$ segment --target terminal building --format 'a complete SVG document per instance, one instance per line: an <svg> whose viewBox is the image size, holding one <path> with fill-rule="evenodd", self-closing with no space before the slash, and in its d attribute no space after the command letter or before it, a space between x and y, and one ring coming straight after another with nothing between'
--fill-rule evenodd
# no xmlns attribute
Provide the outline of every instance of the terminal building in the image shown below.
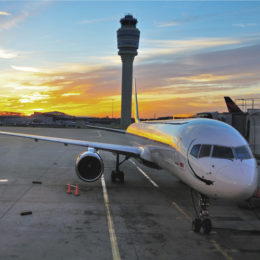
<svg viewBox="0 0 260 260"><path fill-rule="evenodd" d="M101 126L118 128L120 123L120 118L108 118L80 117L72 116L59 112L52 112L42 113L36 112L30 116L25 116L19 113L5 112L0 113L0 125L5 126L22 126L45 127L60 127L85 128L89 124L97 124ZM243 106L242 110L239 111L229 110L229 112L220 113L216 112L208 112L198 113L195 115L191 115L191 117L209 118L222 121L234 127L242 134L249 144L253 153L258 160L260 160L260 101L259 105ZM165 120L174 118L176 119L183 118L179 115L173 117L157 118L157 120Z"/></svg>

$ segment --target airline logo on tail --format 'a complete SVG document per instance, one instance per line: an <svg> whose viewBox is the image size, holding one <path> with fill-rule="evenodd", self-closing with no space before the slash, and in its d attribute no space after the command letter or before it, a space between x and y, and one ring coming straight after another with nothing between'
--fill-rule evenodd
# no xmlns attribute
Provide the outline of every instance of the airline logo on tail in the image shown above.
<svg viewBox="0 0 260 260"><path fill-rule="evenodd" d="M236 104L230 97L224 97L228 110L231 113L244 113Z"/></svg>

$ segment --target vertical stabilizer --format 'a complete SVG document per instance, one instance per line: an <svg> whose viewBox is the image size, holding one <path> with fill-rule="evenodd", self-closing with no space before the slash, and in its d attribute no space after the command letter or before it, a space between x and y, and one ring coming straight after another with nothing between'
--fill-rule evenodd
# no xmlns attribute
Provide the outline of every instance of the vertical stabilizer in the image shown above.
<svg viewBox="0 0 260 260"><path fill-rule="evenodd" d="M134 79L134 89L135 99L134 97L135 103L135 112L134 116L135 120L135 123L140 122L139 115L138 105L137 92L136 83L136 79Z"/></svg>
<svg viewBox="0 0 260 260"><path fill-rule="evenodd" d="M237 105L230 97L224 97L228 110L231 113L243 113L243 112Z"/></svg>

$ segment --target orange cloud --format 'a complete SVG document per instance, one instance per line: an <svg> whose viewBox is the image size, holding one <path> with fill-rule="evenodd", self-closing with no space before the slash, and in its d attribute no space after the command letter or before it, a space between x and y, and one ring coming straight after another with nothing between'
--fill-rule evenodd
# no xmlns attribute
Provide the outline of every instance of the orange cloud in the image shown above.
<svg viewBox="0 0 260 260"><path fill-rule="evenodd" d="M148 63L140 63L135 66L135 74L137 78L138 96L140 107L140 115L147 118L157 116L171 116L177 113L194 113L206 111L226 111L223 95L229 95L235 98L251 95L255 97L260 96L260 83L259 68L257 56L260 48L256 46L252 49L246 48L242 50L242 55L237 51L214 52L195 56L190 56L188 60L184 58L177 61L171 61L160 63L156 60ZM121 101L121 65L89 65L77 63L52 64L48 67L13 66L8 70L0 71L0 111L9 111L30 114L36 111L46 112L51 111L59 111L73 115L90 116L111 116L120 117ZM231 57L236 57L235 63ZM225 44L224 40L219 44Z"/></svg>
<svg viewBox="0 0 260 260"><path fill-rule="evenodd" d="M105 116L110 115L119 116L120 104L119 99L114 97L108 98L109 95L114 95L119 93L113 87L121 84L114 79L115 71L99 66L93 65L89 66L82 64L63 64L57 66L53 69L51 68L37 68L22 66L12 66L12 70L4 71L0 72L0 110L7 111L21 112L29 115L35 111L40 111L44 112L58 110L72 115L93 116Z"/></svg>
<svg viewBox="0 0 260 260"><path fill-rule="evenodd" d="M51 111L59 111L73 115L86 116L97 116L101 117L108 116L120 117L121 101L121 67L115 67L88 66L80 64L72 64L71 69L67 63L61 66L55 66L55 69L47 68L37 68L12 66L13 70L0 72L0 110L30 114L36 111L46 112ZM250 93L255 93L257 89L255 85L235 89L232 85L221 83L228 82L240 76L234 74L216 75L212 73L204 74L195 74L190 76L168 77L163 81L164 85L157 85L154 81L155 74L149 78L145 79L149 88L143 90L141 82L138 96L140 107L140 117L169 116L179 113L193 113L205 111L225 110L223 98L223 92L227 95L238 96ZM250 76L245 73L243 77Z"/></svg>

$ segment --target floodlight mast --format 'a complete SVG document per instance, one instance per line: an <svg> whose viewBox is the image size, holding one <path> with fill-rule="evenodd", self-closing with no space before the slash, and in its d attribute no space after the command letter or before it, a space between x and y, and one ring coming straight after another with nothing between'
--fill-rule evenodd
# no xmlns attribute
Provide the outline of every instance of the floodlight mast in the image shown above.
<svg viewBox="0 0 260 260"><path fill-rule="evenodd" d="M137 20L131 15L129 14L120 20L121 28L117 30L117 40L119 52L117 53L121 56L122 64L122 82L121 105L121 128L126 129L131 123L131 118L132 96L132 88L133 70L133 66L134 56L138 55L137 50L139 45L140 31L136 28Z"/></svg>

